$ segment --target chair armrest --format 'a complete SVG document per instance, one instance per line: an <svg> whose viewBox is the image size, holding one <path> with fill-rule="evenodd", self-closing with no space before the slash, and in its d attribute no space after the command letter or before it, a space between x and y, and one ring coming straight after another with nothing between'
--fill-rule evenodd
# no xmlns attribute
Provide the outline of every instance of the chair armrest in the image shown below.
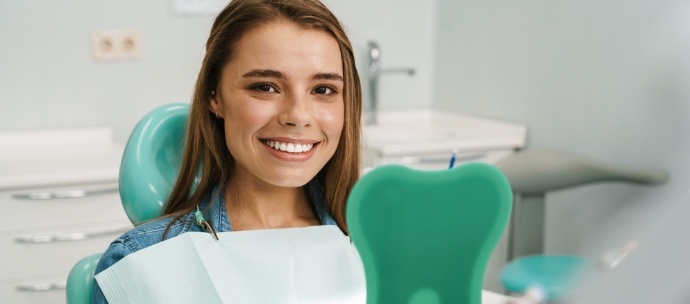
<svg viewBox="0 0 690 304"><path fill-rule="evenodd" d="M92 303L93 285L96 267L103 253L98 253L85 257L73 266L68 276L66 290L66 296L67 304L88 304Z"/></svg>

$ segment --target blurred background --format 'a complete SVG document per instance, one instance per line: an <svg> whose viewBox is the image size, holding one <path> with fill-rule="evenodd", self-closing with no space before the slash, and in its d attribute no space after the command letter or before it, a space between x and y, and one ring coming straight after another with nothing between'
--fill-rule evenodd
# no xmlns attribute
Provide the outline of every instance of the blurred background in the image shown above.
<svg viewBox="0 0 690 304"><path fill-rule="evenodd" d="M346 26L355 49L361 78L367 77L365 61L368 40L377 40L381 49L381 64L386 67L414 67L416 75L391 74L380 79L379 103L382 110L427 108L468 114L527 125L527 148L554 149L570 151L612 163L667 168L673 177L667 185L652 188L606 183L547 195L546 252L567 252L595 258L632 240L640 240L640 253L645 247L644 238L655 240L653 258L637 261L642 264L686 265L664 257L669 242L679 246L674 252L690 252L686 225L673 228L674 234L664 243L652 234L665 224L686 220L690 193L690 37L690 2L683 0L514 0L424 0L323 0ZM211 24L223 1L139 0L0 0L0 131L105 126L113 128L116 141L123 143L140 117L155 106L173 102L189 102ZM136 58L108 60L94 59L91 41L94 31L133 30L140 51ZM689 278L674 280L688 286ZM657 233L669 235L667 229Z"/></svg>

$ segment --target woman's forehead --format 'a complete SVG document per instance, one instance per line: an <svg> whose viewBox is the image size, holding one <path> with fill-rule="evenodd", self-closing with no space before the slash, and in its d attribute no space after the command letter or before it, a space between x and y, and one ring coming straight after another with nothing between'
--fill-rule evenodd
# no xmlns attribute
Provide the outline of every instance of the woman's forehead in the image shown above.
<svg viewBox="0 0 690 304"><path fill-rule="evenodd" d="M336 73L342 75L342 58L337 40L325 31L303 27L288 21L276 21L261 25L250 30L238 40L228 66L238 73L249 70L260 69L278 70L282 73L292 74L311 73Z"/></svg>

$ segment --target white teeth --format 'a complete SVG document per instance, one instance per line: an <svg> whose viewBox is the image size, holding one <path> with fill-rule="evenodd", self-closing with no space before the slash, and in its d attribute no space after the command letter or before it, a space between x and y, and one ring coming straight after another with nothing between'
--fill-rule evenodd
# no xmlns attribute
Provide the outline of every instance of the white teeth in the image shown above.
<svg viewBox="0 0 690 304"><path fill-rule="evenodd" d="M270 147L282 151L290 153L301 153L310 151L313 147L313 144L304 144L286 143L275 141L266 140L265 143Z"/></svg>

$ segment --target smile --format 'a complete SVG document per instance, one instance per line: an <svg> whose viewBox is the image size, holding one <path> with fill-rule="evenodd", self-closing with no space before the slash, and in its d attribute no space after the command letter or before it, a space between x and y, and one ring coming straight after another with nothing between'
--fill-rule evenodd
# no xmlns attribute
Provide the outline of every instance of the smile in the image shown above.
<svg viewBox="0 0 690 304"><path fill-rule="evenodd" d="M276 150L291 153L302 153L310 151L314 146L314 144L309 144L289 143L270 140L263 140L264 144Z"/></svg>

